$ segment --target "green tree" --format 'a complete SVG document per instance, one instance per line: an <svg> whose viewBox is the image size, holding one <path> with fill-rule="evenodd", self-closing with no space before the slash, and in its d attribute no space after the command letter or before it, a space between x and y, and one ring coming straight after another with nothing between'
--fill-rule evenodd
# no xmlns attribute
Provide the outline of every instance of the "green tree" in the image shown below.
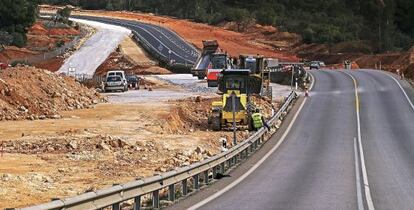
<svg viewBox="0 0 414 210"><path fill-rule="evenodd" d="M4 50L4 47L8 45L12 44L13 40L13 36L11 36L8 32L4 31L0 31L0 51Z"/></svg>
<svg viewBox="0 0 414 210"><path fill-rule="evenodd" d="M38 13L37 6L40 0L1 0L0 5L0 31L7 31L13 38L12 44L20 47L25 45L26 39L26 29L33 24Z"/></svg>

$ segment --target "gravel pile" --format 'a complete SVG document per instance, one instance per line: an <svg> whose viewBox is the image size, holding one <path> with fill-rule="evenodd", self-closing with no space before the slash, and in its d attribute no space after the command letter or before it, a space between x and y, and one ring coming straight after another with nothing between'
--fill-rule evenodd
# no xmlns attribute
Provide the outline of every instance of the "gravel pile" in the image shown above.
<svg viewBox="0 0 414 210"><path fill-rule="evenodd" d="M52 118L61 118L58 111L64 111L76 109L93 108L93 105L104 101L104 98L99 95L96 91L87 88L69 77L59 76L46 70L38 69L34 67L20 66L21 67L10 68L0 71L0 120L20 120L25 119L32 120Z"/></svg>

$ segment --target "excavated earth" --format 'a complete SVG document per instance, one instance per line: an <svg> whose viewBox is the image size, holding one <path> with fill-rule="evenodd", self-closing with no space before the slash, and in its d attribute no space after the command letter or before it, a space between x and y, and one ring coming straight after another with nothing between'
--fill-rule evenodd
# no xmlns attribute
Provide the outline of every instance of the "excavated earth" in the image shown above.
<svg viewBox="0 0 414 210"><path fill-rule="evenodd" d="M94 105L104 100L98 93L85 87L77 82L72 78L56 75L46 70L38 69L34 67L21 66L0 71L0 121L5 120L15 120L28 119L33 120L51 118L60 118L59 112L68 110L88 108L93 108Z"/></svg>

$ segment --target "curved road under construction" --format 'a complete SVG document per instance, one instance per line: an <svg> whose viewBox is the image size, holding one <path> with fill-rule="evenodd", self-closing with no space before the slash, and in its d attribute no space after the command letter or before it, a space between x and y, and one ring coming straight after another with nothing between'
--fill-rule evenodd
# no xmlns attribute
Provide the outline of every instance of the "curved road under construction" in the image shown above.
<svg viewBox="0 0 414 210"><path fill-rule="evenodd" d="M156 57L166 62L172 61L177 64L191 65L194 64L199 55L199 53L195 47L185 41L174 32L166 28L156 25L145 23L129 20L116 19L110 18L87 16L72 16L76 18L94 21L120 26L127 28L131 30L140 36L139 38L141 43L145 42L148 46L151 53Z"/></svg>
<svg viewBox="0 0 414 210"><path fill-rule="evenodd" d="M243 164L239 167L246 167L246 171L253 167L257 170L249 170L248 174L242 173L238 175L230 173L235 184L220 186L220 182L174 205L171 209L355 209L414 209L414 107L413 103L414 91L407 83L385 72L370 70L342 71L321 71L311 71L314 78L314 82L310 97L305 99L283 136L275 135L265 146L271 147L267 154L262 154L261 159L248 165ZM156 47L164 57L168 56L180 63L194 63L198 55L195 49L173 33L158 26L129 21L123 21L105 18L95 18L87 17L91 19L123 26L137 31Z"/></svg>

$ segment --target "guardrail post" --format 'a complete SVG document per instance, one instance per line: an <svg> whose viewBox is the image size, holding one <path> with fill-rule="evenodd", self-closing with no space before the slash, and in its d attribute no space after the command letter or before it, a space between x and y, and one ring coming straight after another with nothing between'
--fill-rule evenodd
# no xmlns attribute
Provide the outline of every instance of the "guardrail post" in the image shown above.
<svg viewBox="0 0 414 210"><path fill-rule="evenodd" d="M209 183L209 171L208 170L204 172L204 181L205 185L208 185ZM213 170L214 172L214 167Z"/></svg>
<svg viewBox="0 0 414 210"><path fill-rule="evenodd" d="M169 186L169 200L174 202L175 200L175 186L176 185L172 184L170 185Z"/></svg>
<svg viewBox="0 0 414 210"><path fill-rule="evenodd" d="M183 192L182 191L183 196L186 196L188 193L187 179L183 179L185 180L182 180L182 190Z"/></svg>
<svg viewBox="0 0 414 210"><path fill-rule="evenodd" d="M135 197L134 200L134 210L141 210L141 196L137 196L139 197Z"/></svg>
<svg viewBox="0 0 414 210"><path fill-rule="evenodd" d="M225 169L225 162L224 162L220 164L221 174L224 175L226 170Z"/></svg>
<svg viewBox="0 0 414 210"><path fill-rule="evenodd" d="M246 149L242 151L241 154L241 159L246 159L247 157L247 149Z"/></svg>
<svg viewBox="0 0 414 210"><path fill-rule="evenodd" d="M155 190L157 191L153 191L153 208L159 208L160 201L159 196L159 190Z"/></svg>
<svg viewBox="0 0 414 210"><path fill-rule="evenodd" d="M215 167L213 167L212 171L213 169L212 173L213 171L213 179L215 179L217 175L217 172L218 168L216 165Z"/></svg>
<svg viewBox="0 0 414 210"><path fill-rule="evenodd" d="M112 210L120 210L120 204L118 203L114 204L112 204Z"/></svg>
<svg viewBox="0 0 414 210"><path fill-rule="evenodd" d="M197 174L193 176L194 188L194 189L198 190L199 188L199 175Z"/></svg>

